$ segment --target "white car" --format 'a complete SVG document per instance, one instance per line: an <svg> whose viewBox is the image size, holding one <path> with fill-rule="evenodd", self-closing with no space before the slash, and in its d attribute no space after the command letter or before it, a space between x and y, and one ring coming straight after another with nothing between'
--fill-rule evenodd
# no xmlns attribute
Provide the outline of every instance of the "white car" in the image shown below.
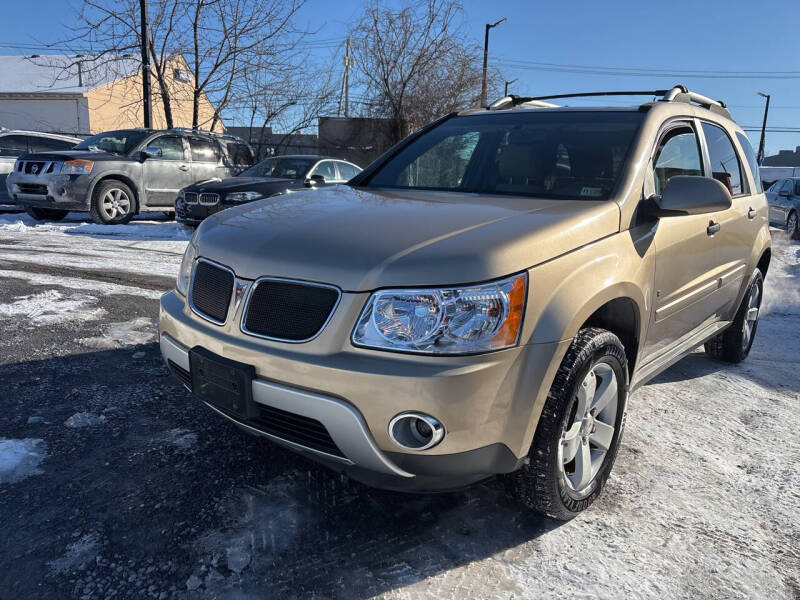
<svg viewBox="0 0 800 600"><path fill-rule="evenodd" d="M0 129L0 212L11 210L21 210L7 193L5 181L11 171L18 156L29 153L57 151L70 149L82 140L79 138L62 135L39 132L15 130Z"/></svg>

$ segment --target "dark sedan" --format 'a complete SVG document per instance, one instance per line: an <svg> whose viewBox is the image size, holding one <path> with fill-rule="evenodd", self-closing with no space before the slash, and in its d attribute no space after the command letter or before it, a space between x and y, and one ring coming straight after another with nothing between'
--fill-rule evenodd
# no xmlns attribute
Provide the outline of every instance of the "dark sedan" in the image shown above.
<svg viewBox="0 0 800 600"><path fill-rule="evenodd" d="M349 162L328 157L313 155L287 155L265 159L235 177L221 180L215 179L197 183L184 189L176 202L176 219L184 224L197 225L208 216L226 208L240 204L282 194L290 190L315 187L346 182L360 172L361 168Z"/></svg>
<svg viewBox="0 0 800 600"><path fill-rule="evenodd" d="M770 223L774 226L786 229L789 236L793 239L800 239L800 178L788 178L778 180L765 192L769 205L769 213Z"/></svg>

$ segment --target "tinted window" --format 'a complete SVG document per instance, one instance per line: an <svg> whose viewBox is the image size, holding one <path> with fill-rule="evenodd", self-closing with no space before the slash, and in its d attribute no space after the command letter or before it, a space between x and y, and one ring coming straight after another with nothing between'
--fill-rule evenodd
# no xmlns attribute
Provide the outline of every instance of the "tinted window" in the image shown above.
<svg viewBox="0 0 800 600"><path fill-rule="evenodd" d="M742 194L744 191L742 183L741 170L738 157L730 140L724 130L717 126L704 122L702 126L708 148L712 177L725 185L733 196Z"/></svg>
<svg viewBox="0 0 800 600"><path fill-rule="evenodd" d="M758 165L755 154L747 137L741 133L737 132L736 135L739 142L744 152L752 176L755 183L755 193L759 193L763 192L763 187L760 175L759 165Z"/></svg>
<svg viewBox="0 0 800 600"><path fill-rule="evenodd" d="M0 137L0 156L18 156L28 152L26 137L21 135L9 135Z"/></svg>
<svg viewBox="0 0 800 600"><path fill-rule="evenodd" d="M702 175L701 157L697 138L693 129L687 126L681 126L668 131L661 140L655 156L654 165L654 190L657 195L661 195L670 178L677 175L698 176Z"/></svg>
<svg viewBox="0 0 800 600"><path fill-rule="evenodd" d="M783 181L783 185L780 189L785 192L792 193L793 183L793 181L789 179Z"/></svg>
<svg viewBox="0 0 800 600"><path fill-rule="evenodd" d="M265 159L241 173L240 176L253 177L264 177L297 179L304 178L316 161L315 159L293 158L286 158L278 157Z"/></svg>
<svg viewBox="0 0 800 600"><path fill-rule="evenodd" d="M338 162L337 164L339 172L341 179L348 180L358 174L360 170L354 166L350 164L342 162Z"/></svg>
<svg viewBox="0 0 800 600"><path fill-rule="evenodd" d="M465 192L571 199L606 199L614 189L630 145L644 115L638 112L593 112L526 111L459 116L449 119L417 138L377 170L366 185L377 187L416 188Z"/></svg>
<svg viewBox="0 0 800 600"><path fill-rule="evenodd" d="M238 142L227 142L226 148L231 164L243 167L253 165L253 157L250 148L245 144Z"/></svg>
<svg viewBox="0 0 800 600"><path fill-rule="evenodd" d="M185 160L184 155L183 139L179 136L162 136L151 141L147 144L147 148L157 148L161 149L161 153L160 160L166 160L181 161Z"/></svg>
<svg viewBox="0 0 800 600"><path fill-rule="evenodd" d="M317 166L311 174L314 175L322 175L326 181L333 181L337 180L337 176L334 163L331 161L323 161Z"/></svg>
<svg viewBox="0 0 800 600"><path fill-rule="evenodd" d="M152 132L144 130L119 130L104 132L90 137L77 144L73 149L81 150L104 151L119 154L127 154L141 144Z"/></svg>
<svg viewBox="0 0 800 600"><path fill-rule="evenodd" d="M189 141L191 150L192 160L198 162L217 162L218 158L217 150L215 144L209 140L206 140L198 138L190 138Z"/></svg>
<svg viewBox="0 0 800 600"><path fill-rule="evenodd" d="M63 140L33 136L29 136L29 146L31 152L39 152L58 151L72 149L75 145L75 143Z"/></svg>

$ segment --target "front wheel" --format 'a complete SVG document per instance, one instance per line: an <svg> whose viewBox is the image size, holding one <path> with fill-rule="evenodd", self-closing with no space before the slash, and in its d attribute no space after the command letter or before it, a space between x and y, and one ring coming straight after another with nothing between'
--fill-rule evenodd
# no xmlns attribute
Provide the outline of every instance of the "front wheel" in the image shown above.
<svg viewBox="0 0 800 600"><path fill-rule="evenodd" d="M135 211L135 197L130 187L120 181L112 180L107 180L99 183L94 189L90 209L90 215L93 221L98 224L127 224L132 218Z"/></svg>
<svg viewBox="0 0 800 600"><path fill-rule="evenodd" d="M61 221L68 213L68 211L64 210L33 207L27 207L26 212L29 216L38 221Z"/></svg>
<svg viewBox="0 0 800 600"><path fill-rule="evenodd" d="M756 270L746 293L731 325L724 331L705 343L704 347L707 354L713 358L731 363L737 363L743 361L748 355L753 343L757 328L763 292L763 277L760 271Z"/></svg>
<svg viewBox="0 0 800 600"><path fill-rule="evenodd" d="M787 220L787 232L790 238L796 240L800 239L800 224L797 212L793 210L790 214Z"/></svg>
<svg viewBox="0 0 800 600"><path fill-rule="evenodd" d="M609 331L597 328L581 329L573 340L559 368L545 403L528 456L529 463L507 477L511 493L529 508L555 519L568 520L591 505L601 492L613 466L624 425L627 396L627 366L624 348L618 337Z"/></svg>

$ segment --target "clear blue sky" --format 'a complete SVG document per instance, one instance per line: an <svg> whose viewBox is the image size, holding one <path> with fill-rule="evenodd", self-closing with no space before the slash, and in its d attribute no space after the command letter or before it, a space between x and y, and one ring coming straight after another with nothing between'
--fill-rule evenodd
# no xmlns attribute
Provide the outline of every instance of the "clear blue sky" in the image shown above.
<svg viewBox="0 0 800 600"><path fill-rule="evenodd" d="M682 83L707 95L727 101L736 120L744 127L760 126L763 113L763 99L756 95L759 90L772 94L768 127L800 127L800 0L674 0L670 2L631 0L575 0L559 2L520 0L497 2L465 0L465 24L469 35L482 45L484 24L505 17L509 20L491 32L490 60L509 79L519 79L510 89L519 94L543 94L585 90L626 89L656 89ZM79 0L34 0L27 2L0 0L4 23L0 35L0 53L14 54L34 52L4 47L65 39L74 20L69 6L79 6ZM363 0L309 0L300 15L300 24L315 32L316 40L341 40L345 35L348 24L360 17ZM800 133L767 133L767 154L800 145ZM596 67L638 69L641 76L564 71L561 66L533 65L529 63L582 66L578 71L597 71ZM334 49L323 41L314 51L321 60ZM759 133L749 132L755 147ZM687 77L686 71L703 73ZM340 69L339 61L331 66ZM729 77L738 73L745 77Z"/></svg>

